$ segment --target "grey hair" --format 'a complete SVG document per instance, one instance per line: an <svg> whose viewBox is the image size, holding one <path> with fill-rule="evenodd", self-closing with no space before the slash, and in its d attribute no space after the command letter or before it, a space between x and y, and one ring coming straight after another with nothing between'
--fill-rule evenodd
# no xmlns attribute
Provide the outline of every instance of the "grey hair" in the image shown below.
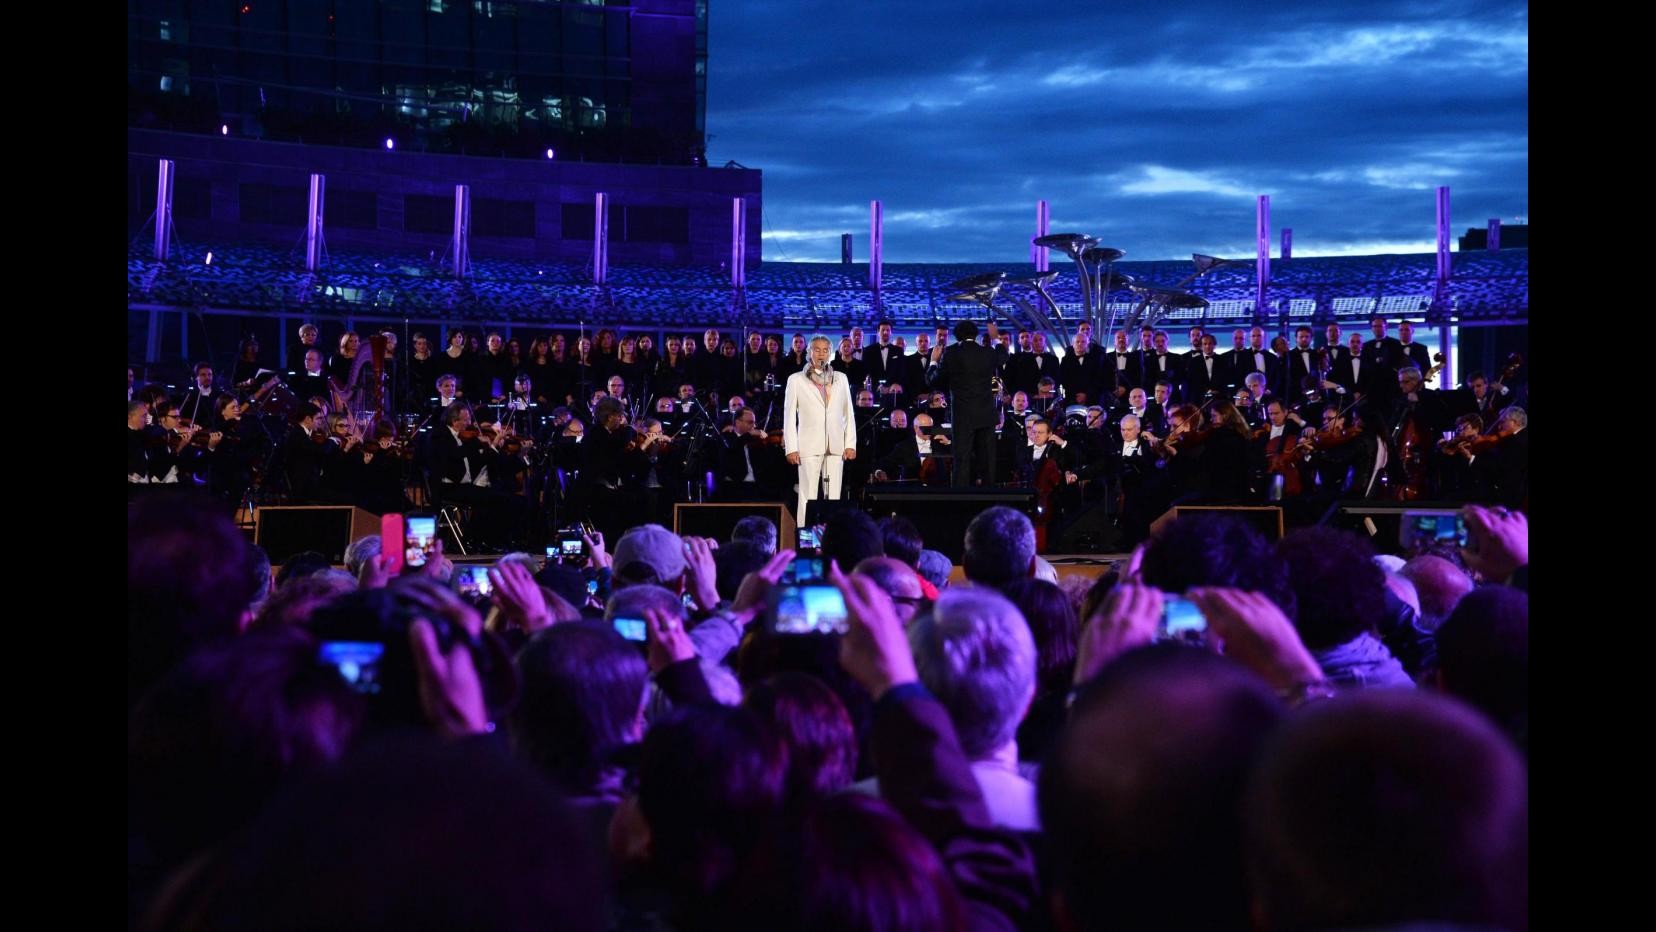
<svg viewBox="0 0 1656 932"><path fill-rule="evenodd" d="M968 526L965 537L963 563L966 577L975 583L997 586L1016 578L1027 577L1036 548L1034 528L1028 517L1008 506L995 506L979 514Z"/></svg>
<svg viewBox="0 0 1656 932"><path fill-rule="evenodd" d="M372 534L357 539L350 544L344 553L344 561L347 571L355 578L360 578L362 567L373 557L382 554L382 540L379 534Z"/></svg>
<svg viewBox="0 0 1656 932"><path fill-rule="evenodd" d="M1140 419L1135 415L1129 413L1121 418L1118 426L1125 427L1130 419L1135 427L1140 426Z"/></svg>
<svg viewBox="0 0 1656 932"><path fill-rule="evenodd" d="M1527 412L1522 408L1514 405L1503 409L1497 420L1509 420L1515 423L1519 428L1527 428Z"/></svg>
<svg viewBox="0 0 1656 932"><path fill-rule="evenodd" d="M910 644L920 680L946 708L968 758L983 759L1013 739L1035 688L1035 646L1029 627L1019 610L999 592L981 588L945 590L931 615L917 621L910 631Z"/></svg>
<svg viewBox="0 0 1656 932"><path fill-rule="evenodd" d="M534 556L526 552L517 551L504 554L496 561L495 566L498 568L510 563L522 565L533 575L539 568Z"/></svg>
<svg viewBox="0 0 1656 932"><path fill-rule="evenodd" d="M653 585L633 585L615 590L608 602L605 611L605 622L611 622L618 617L641 618L649 608L665 613L681 621L685 619L685 607L680 597L664 587Z"/></svg>
<svg viewBox="0 0 1656 932"><path fill-rule="evenodd" d="M1421 380L1423 376L1422 371L1416 366L1401 367L1398 372L1399 378L1407 377L1411 377L1416 380Z"/></svg>
<svg viewBox="0 0 1656 932"><path fill-rule="evenodd" d="M1244 377L1244 384L1249 386L1257 384L1262 385L1267 382L1266 376L1262 373L1255 371Z"/></svg>
<svg viewBox="0 0 1656 932"><path fill-rule="evenodd" d="M948 580L953 568L953 562L944 554L935 550L926 549L921 551L917 564L917 570L927 581L940 590L947 586Z"/></svg>
<svg viewBox="0 0 1656 932"><path fill-rule="evenodd" d="M822 333L816 333L810 337L807 343L807 347L811 346L820 341L828 345L831 351L835 345L829 337Z"/></svg>

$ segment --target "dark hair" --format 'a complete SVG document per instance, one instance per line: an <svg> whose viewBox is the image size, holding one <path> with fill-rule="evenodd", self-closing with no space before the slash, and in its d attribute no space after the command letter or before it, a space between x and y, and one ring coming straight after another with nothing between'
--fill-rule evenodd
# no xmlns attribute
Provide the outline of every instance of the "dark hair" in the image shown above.
<svg viewBox="0 0 1656 932"><path fill-rule="evenodd" d="M791 542L779 542L778 537L779 533L775 523L761 515L750 515L737 522L731 533L730 541L747 541L753 543L759 551L768 555L774 555L783 546L791 546Z"/></svg>
<svg viewBox="0 0 1656 932"><path fill-rule="evenodd" d="M1447 620L1435 631L1437 662L1443 690L1478 708L1494 721L1527 753L1528 745L1528 594L1503 586L1487 586L1463 596Z"/></svg>
<svg viewBox="0 0 1656 932"><path fill-rule="evenodd" d="M825 567L832 561L837 562L843 571L848 572L865 558L884 555L884 544L881 530L866 513L854 510L841 510L835 512L826 520L821 537L821 552Z"/></svg>
<svg viewBox="0 0 1656 932"><path fill-rule="evenodd" d="M317 643L303 632L292 628L258 633L202 648L164 677L134 710L128 733L129 812L136 834L160 866L174 866L198 851L226 839L253 819L292 775L321 768L343 756L360 727L364 712L362 698L347 687L334 670L317 663Z"/></svg>
<svg viewBox="0 0 1656 932"><path fill-rule="evenodd" d="M129 507L127 519L128 704L196 646L237 635L242 614L260 593L244 535L235 527L225 506L204 496L185 493L141 499Z"/></svg>
<svg viewBox="0 0 1656 932"><path fill-rule="evenodd" d="M734 599L743 580L748 573L761 569L768 559L763 551L754 543L742 540L728 542L714 553L716 576L715 584L718 595L723 599Z"/></svg>
<svg viewBox="0 0 1656 932"><path fill-rule="evenodd" d="M1376 631L1382 619L1385 591L1385 574L1373 561L1374 553L1368 542L1357 534L1325 527L1310 527L1296 530L1279 541L1275 549L1276 560L1289 568L1289 578L1296 602L1295 626L1308 649L1317 650L1347 643L1364 631Z"/></svg>
<svg viewBox="0 0 1656 932"><path fill-rule="evenodd" d="M308 550L290 556L282 565L275 578L276 587L279 591L284 588L290 581L310 576L331 568L333 564L327 556L316 550Z"/></svg>
<svg viewBox="0 0 1656 932"><path fill-rule="evenodd" d="M295 408L291 423L295 425L301 424L305 420L317 416L320 412L320 408L307 401L298 404Z"/></svg>
<svg viewBox="0 0 1656 932"><path fill-rule="evenodd" d="M465 413L470 413L471 409L468 403L463 401L456 401L444 409L442 413L442 421L445 427L450 427L459 420L460 416Z"/></svg>
<svg viewBox="0 0 1656 932"><path fill-rule="evenodd" d="M199 905L200 927L255 932L305 928L518 930L555 928L575 932L595 932L606 927L607 898L593 893L606 888L602 852L594 849L554 790L531 768L477 741L441 741L421 735L385 740L272 806L222 860L221 883L204 885L208 902Z"/></svg>
<svg viewBox="0 0 1656 932"><path fill-rule="evenodd" d="M1299 710L1267 745L1245 797L1246 853L1262 927L1280 929L1393 927L1419 921L1519 929L1528 927L1528 827L1526 767L1508 741L1479 715L1451 699L1411 690L1361 690Z"/></svg>
<svg viewBox="0 0 1656 932"><path fill-rule="evenodd" d="M1077 654L1080 628L1075 609L1069 598L1059 586L1045 580L1027 577L1012 580L1000 587L1000 591L1019 609L1030 629L1036 646L1036 695L1066 692L1070 686Z"/></svg>
<svg viewBox="0 0 1656 932"><path fill-rule="evenodd" d="M652 726L644 738L638 774L638 806L649 826L653 863L682 909L708 919L725 916L730 884L780 810L784 797L786 758L782 746L750 709L714 705L681 708ZM697 926L703 923L688 921L681 925Z"/></svg>
<svg viewBox="0 0 1656 932"><path fill-rule="evenodd" d="M340 578L341 574L319 572L296 577L279 586L260 607L251 627L255 629L290 627L307 628L313 614L322 606L355 590L356 583Z"/></svg>
<svg viewBox="0 0 1656 932"><path fill-rule="evenodd" d="M836 694L817 677L802 672L781 672L749 688L742 703L770 727L787 749L786 793L789 809L800 812L809 804L844 790L853 780L858 762L857 736L849 715Z"/></svg>
<svg viewBox="0 0 1656 932"><path fill-rule="evenodd" d="M520 702L508 717L508 733L515 753L550 777L563 791L576 795L591 795L614 752L632 741L649 674L643 659L634 647L609 628L585 622L558 624L535 635L514 658L522 679Z"/></svg>
<svg viewBox="0 0 1656 932"><path fill-rule="evenodd" d="M974 583L998 587L1014 579L1029 575L1035 551L1035 536L1033 526L1027 516L1007 506L994 506L976 515L966 529L962 562L966 577Z"/></svg>
<svg viewBox="0 0 1656 932"><path fill-rule="evenodd" d="M1232 660L1177 644L1158 644L1132 651L1112 662L1079 696L1053 755L1040 772L1038 798L1056 884L1081 929L1248 928L1248 899L1240 852L1242 845L1240 801L1256 752L1283 714L1280 703L1268 687ZM1188 895L1191 877L1202 877L1203 896Z"/></svg>
<svg viewBox="0 0 1656 932"><path fill-rule="evenodd" d="M741 898L731 915L740 930L790 929L799 932L943 932L966 927L964 905L941 858L929 842L883 799L859 793L843 793L821 801L793 830L772 834L752 861L752 869L743 877Z"/></svg>
<svg viewBox="0 0 1656 932"><path fill-rule="evenodd" d="M977 325L972 320L962 320L956 324L953 330L953 334L956 340L964 342L975 339L979 332Z"/></svg>
<svg viewBox="0 0 1656 932"><path fill-rule="evenodd" d="M924 541L918 528L909 518L898 515L883 517L879 522L884 555L896 559L912 568L917 566L920 553L924 548Z"/></svg>
<svg viewBox="0 0 1656 932"><path fill-rule="evenodd" d="M1282 561L1267 559L1264 537L1251 525L1238 518L1217 514L1199 514L1180 517L1169 523L1151 540L1142 564L1142 576L1146 583L1167 592L1182 593L1194 586L1231 587L1265 593L1292 618L1294 614L1294 601Z"/></svg>

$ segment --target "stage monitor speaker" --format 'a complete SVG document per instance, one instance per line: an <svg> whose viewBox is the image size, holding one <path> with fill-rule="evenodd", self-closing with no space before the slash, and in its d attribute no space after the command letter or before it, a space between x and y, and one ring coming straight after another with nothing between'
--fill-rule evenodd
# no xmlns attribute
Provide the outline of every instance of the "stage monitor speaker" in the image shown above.
<svg viewBox="0 0 1656 932"><path fill-rule="evenodd" d="M920 530L927 549L937 550L958 564L963 558L965 530L978 514L990 507L1006 506L1032 516L1036 507L1036 494L1033 489L1001 488L932 488L878 489L871 484L865 491L865 507L876 520L891 515L908 517Z"/></svg>
<svg viewBox="0 0 1656 932"><path fill-rule="evenodd" d="M1120 528L1115 526L1103 504L1099 503L1083 509L1073 518L1049 531L1048 542L1048 551L1055 554L1088 554L1120 552L1123 534Z"/></svg>
<svg viewBox="0 0 1656 932"><path fill-rule="evenodd" d="M343 564L346 549L355 539L380 533L380 518L355 506L268 506L256 510L255 543L266 550L272 564L281 565L300 552L317 551L323 554L334 564Z"/></svg>
<svg viewBox="0 0 1656 932"><path fill-rule="evenodd" d="M796 543L795 522L790 510L782 504L765 502L745 503L678 503L674 505L673 531L682 536L708 537L722 543L729 541L735 525L745 517L760 516L769 519L778 528L777 550L792 548Z"/></svg>
<svg viewBox="0 0 1656 932"><path fill-rule="evenodd" d="M823 525L836 513L850 511L862 511L861 506L855 501L844 499L815 499L806 501L806 519L803 525L807 527Z"/></svg>
<svg viewBox="0 0 1656 932"><path fill-rule="evenodd" d="M1151 526L1151 534L1157 534L1164 525L1178 517L1202 514L1226 514L1240 519L1252 525L1269 541L1273 543L1281 539L1284 534L1283 508L1277 506L1175 506L1154 521Z"/></svg>

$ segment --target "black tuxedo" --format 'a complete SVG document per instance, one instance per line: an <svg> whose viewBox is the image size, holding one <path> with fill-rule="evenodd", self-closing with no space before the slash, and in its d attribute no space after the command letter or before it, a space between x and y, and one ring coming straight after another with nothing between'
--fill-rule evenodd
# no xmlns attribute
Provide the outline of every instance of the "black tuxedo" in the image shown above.
<svg viewBox="0 0 1656 932"><path fill-rule="evenodd" d="M1073 471L1073 454L1070 446L1060 447L1054 442L1049 441L1043 453L1041 463L1035 460L1034 447L1026 441L1014 449L1014 481L1026 485L1034 485L1046 458L1052 459L1060 474Z"/></svg>
<svg viewBox="0 0 1656 932"><path fill-rule="evenodd" d="M865 373L872 379L876 386L882 381L893 382L902 382L908 387L901 374L906 368L903 351L893 343L882 347L878 344L867 347L863 350L862 361Z"/></svg>
<svg viewBox="0 0 1656 932"><path fill-rule="evenodd" d="M1153 401L1147 401L1143 413L1139 417L1141 430L1147 431L1162 437L1165 431L1165 412L1159 404ZM1114 409L1111 413L1112 420L1119 435L1119 425L1123 417L1134 413L1130 405L1124 405Z"/></svg>
<svg viewBox="0 0 1656 932"><path fill-rule="evenodd" d="M1229 383L1228 364L1224 358L1214 355L1212 365L1212 373L1210 377L1203 356L1198 356L1185 367L1185 401L1200 405L1208 391L1217 390L1224 393Z"/></svg>
<svg viewBox="0 0 1656 932"><path fill-rule="evenodd" d="M1038 354L1031 352L1021 352L1014 354L1004 363L1004 374L1006 387L1009 392L1023 391L1031 397L1035 396L1040 378L1050 376L1057 382L1060 378L1060 363L1055 354L1049 351Z"/></svg>
<svg viewBox="0 0 1656 932"><path fill-rule="evenodd" d="M1317 376L1317 349L1309 348L1302 351L1297 346L1290 349L1287 355L1288 367L1288 382L1281 394L1287 396L1300 397L1306 376ZM1334 366L1335 362L1333 355L1329 354L1329 364Z"/></svg>
<svg viewBox="0 0 1656 932"><path fill-rule="evenodd" d="M1112 349L1104 354L1103 361L1107 374L1107 384L1112 386L1124 385L1129 389L1144 386L1144 381L1140 354L1132 349L1119 355ZM1099 403L1096 398L1093 403Z"/></svg>
<svg viewBox="0 0 1656 932"><path fill-rule="evenodd" d="M1414 365L1420 369L1423 377L1431 369L1430 355L1426 347L1418 342L1412 342L1406 345L1399 343L1399 350L1403 357L1401 362Z"/></svg>
<svg viewBox="0 0 1656 932"><path fill-rule="evenodd" d="M1165 354L1157 354L1152 352L1144 355L1142 378L1142 386L1149 393L1157 381L1168 381L1175 392L1181 390L1183 379L1183 370L1187 360L1185 356L1169 352Z"/></svg>
<svg viewBox="0 0 1656 932"><path fill-rule="evenodd" d="M1060 365L1060 381L1066 396L1081 404L1080 396L1085 394L1085 404L1101 403L1101 399L1113 394L1105 390L1107 386L1113 385L1112 373L1107 370L1107 365L1097 347L1091 347L1084 356L1072 352L1065 356Z"/></svg>
<svg viewBox="0 0 1656 932"><path fill-rule="evenodd" d="M1282 380L1283 373L1278 355L1268 349L1255 350L1251 347L1246 347L1242 350L1233 352L1230 356L1232 367L1232 389L1242 387L1246 376L1252 372L1259 371L1266 377L1268 386L1275 390L1277 383ZM1259 368L1256 354L1263 359L1264 369Z"/></svg>
<svg viewBox="0 0 1656 932"><path fill-rule="evenodd" d="M971 484L975 461L980 460L986 481L993 483L995 472L995 430L997 413L991 381L997 370L997 356L993 351L974 342L965 342L946 349L940 362L928 366L927 378L932 387L949 392L952 429L952 448L955 455L953 483L957 487Z"/></svg>

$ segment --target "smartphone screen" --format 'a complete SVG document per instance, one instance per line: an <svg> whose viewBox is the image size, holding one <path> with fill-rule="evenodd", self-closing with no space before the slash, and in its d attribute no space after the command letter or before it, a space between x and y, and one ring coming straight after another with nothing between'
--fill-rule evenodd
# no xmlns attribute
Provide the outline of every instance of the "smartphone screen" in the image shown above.
<svg viewBox="0 0 1656 932"><path fill-rule="evenodd" d="M322 662L334 667L349 686L356 691L367 694L376 694L380 690L378 666L385 650L384 644L372 642L325 641L320 644L319 657Z"/></svg>
<svg viewBox="0 0 1656 932"><path fill-rule="evenodd" d="M1200 639L1207 629L1207 621L1196 604L1176 594L1163 593L1164 608L1159 630L1160 637L1167 639Z"/></svg>
<svg viewBox="0 0 1656 932"><path fill-rule="evenodd" d="M614 629L626 640L637 642L644 642L647 637L647 624L644 618L615 617L613 621Z"/></svg>
<svg viewBox="0 0 1656 932"><path fill-rule="evenodd" d="M473 599L488 598L492 593L492 583L488 575L489 566L485 564L466 564L455 567L455 578L458 594Z"/></svg>
<svg viewBox="0 0 1656 932"><path fill-rule="evenodd" d="M1406 512L1401 525L1402 543L1405 548L1412 548L1417 542L1451 544L1460 547L1467 547L1468 535L1464 519L1458 511Z"/></svg>
<svg viewBox="0 0 1656 932"><path fill-rule="evenodd" d="M820 549L820 538L821 530L820 526L798 527L797 540L796 552L813 552Z"/></svg>
<svg viewBox="0 0 1656 932"><path fill-rule="evenodd" d="M822 557L799 556L793 559L785 569L779 582L786 583L804 583L823 580L824 576L824 569Z"/></svg>
<svg viewBox="0 0 1656 932"><path fill-rule="evenodd" d="M772 589L770 596L772 630L779 635L842 634L849 630L847 610L842 595L836 586L825 584L780 584Z"/></svg>
<svg viewBox="0 0 1656 932"><path fill-rule="evenodd" d="M408 567L421 567L426 564L434 548L436 537L436 516L405 515L406 524L404 554L404 562Z"/></svg>

